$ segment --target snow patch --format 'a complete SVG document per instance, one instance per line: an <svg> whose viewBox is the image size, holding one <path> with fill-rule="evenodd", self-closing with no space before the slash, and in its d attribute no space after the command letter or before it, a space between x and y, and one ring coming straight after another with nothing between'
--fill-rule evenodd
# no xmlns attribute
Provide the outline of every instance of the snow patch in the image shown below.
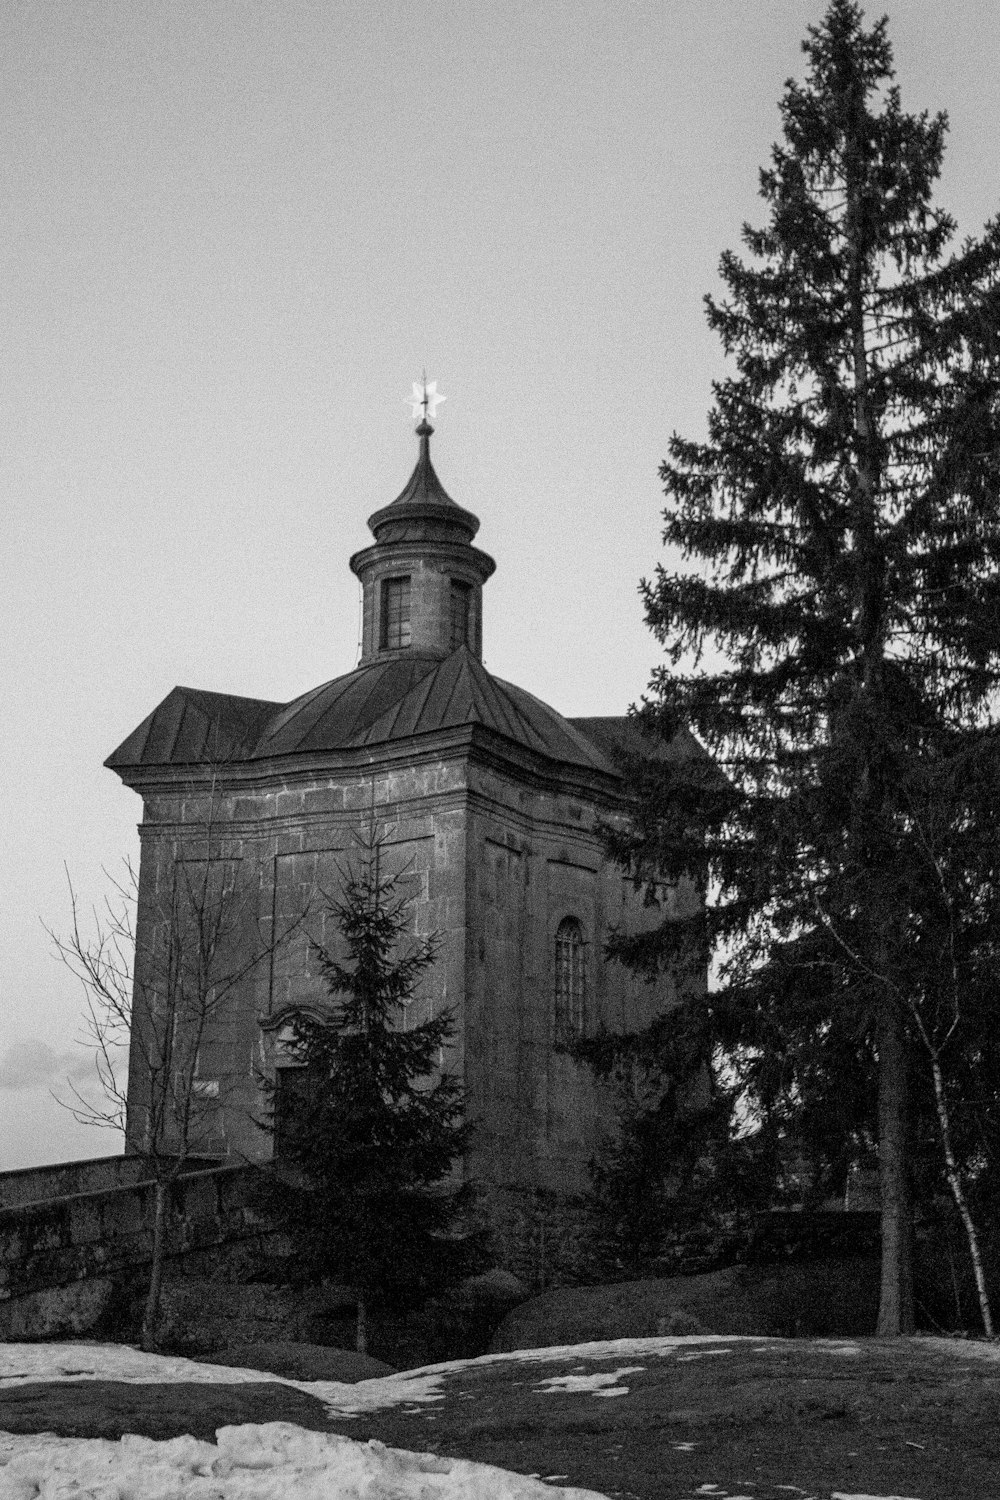
<svg viewBox="0 0 1000 1500"><path fill-rule="evenodd" d="M485 1465L388 1448L375 1441L362 1444L342 1436L312 1432L281 1422L219 1428L215 1445L189 1436L159 1441L129 1434L119 1440L59 1438L49 1434L29 1437L0 1435L0 1500L124 1500L142 1496L142 1500L285 1500L468 1500L551 1500L552 1491L542 1482ZM560 1493L569 1500L607 1500L594 1491L565 1487Z"/></svg>
<svg viewBox="0 0 1000 1500"><path fill-rule="evenodd" d="M571 1393L590 1390L596 1395L610 1395L612 1391L603 1387L613 1387L613 1394L628 1394L628 1387L618 1387L618 1382L621 1376L644 1371L645 1366L625 1366L612 1371L589 1374L570 1374L547 1378L534 1387L536 1393L549 1394L559 1392Z"/></svg>
<svg viewBox="0 0 1000 1500"><path fill-rule="evenodd" d="M369 1411L405 1404L428 1403L445 1399L439 1388L446 1366L433 1371L420 1370L354 1383L331 1381L299 1381L260 1371L202 1363L182 1357L151 1354L123 1345L80 1344L64 1345L0 1344L0 1387L47 1380L104 1379L138 1384L183 1382L229 1384L271 1382L291 1387L321 1400L331 1415L348 1418Z"/></svg>
<svg viewBox="0 0 1000 1500"><path fill-rule="evenodd" d="M926 1346L937 1351L989 1362L1000 1362L1000 1344L995 1340L991 1342L978 1339L950 1338L920 1335L915 1341L920 1346Z"/></svg>

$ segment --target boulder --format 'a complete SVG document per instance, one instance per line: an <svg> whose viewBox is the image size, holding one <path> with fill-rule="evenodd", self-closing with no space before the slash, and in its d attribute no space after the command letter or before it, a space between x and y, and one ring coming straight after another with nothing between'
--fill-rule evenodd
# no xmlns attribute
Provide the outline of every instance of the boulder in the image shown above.
<svg viewBox="0 0 1000 1500"><path fill-rule="evenodd" d="M210 1363L263 1371L290 1379L308 1381L320 1380L350 1383L390 1375L396 1372L388 1364L356 1351L289 1341L241 1343L212 1354Z"/></svg>
<svg viewBox="0 0 1000 1500"><path fill-rule="evenodd" d="M0 1303L0 1341L29 1341L78 1336L91 1330L108 1308L115 1294L115 1282L109 1278L88 1277L59 1287L46 1288Z"/></svg>
<svg viewBox="0 0 1000 1500"><path fill-rule="evenodd" d="M878 1308L879 1260L861 1257L779 1266L738 1266L701 1275L644 1280L610 1285L559 1288L539 1295L513 1309L502 1321L488 1346L491 1353L620 1338L707 1333L797 1337L864 1336L874 1332Z"/></svg>
<svg viewBox="0 0 1000 1500"><path fill-rule="evenodd" d="M458 1284L444 1300L450 1300L455 1306L482 1309L498 1309L504 1311L526 1300L530 1294L524 1283L512 1273L502 1268L496 1267L478 1275L469 1277Z"/></svg>

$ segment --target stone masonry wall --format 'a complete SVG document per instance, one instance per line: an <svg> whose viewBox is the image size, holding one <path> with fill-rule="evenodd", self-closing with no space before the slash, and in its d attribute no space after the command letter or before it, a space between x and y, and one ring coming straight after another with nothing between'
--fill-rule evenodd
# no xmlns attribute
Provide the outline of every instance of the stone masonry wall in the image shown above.
<svg viewBox="0 0 1000 1500"><path fill-rule="evenodd" d="M0 1210L68 1195L101 1191L110 1188L129 1186L148 1179L148 1167L143 1157L117 1154L110 1156L9 1171L0 1173ZM192 1158L184 1170L191 1172L219 1164L213 1160Z"/></svg>
<svg viewBox="0 0 1000 1500"><path fill-rule="evenodd" d="M470 770L468 902L469 953L466 984L467 1079L477 1124L470 1165L473 1177L515 1190L540 1189L560 1195L578 1195L589 1186L589 1163L614 1121L613 1099L584 1065L553 1046L556 932L562 919L572 916L583 929L585 948L585 1032L621 1032L643 1026L675 1001L676 990L669 978L647 985L603 955L612 927L637 928L662 914L643 907L636 893L606 857L595 824L610 811L582 791L555 791L514 777L498 767L482 766Z"/></svg>
<svg viewBox="0 0 1000 1500"><path fill-rule="evenodd" d="M213 796L207 784L147 792L142 855L140 922L156 922L155 903L169 887L178 857L196 856L210 822L217 856L228 861L254 902L241 940L266 954L233 990L205 1038L199 1067L206 1093L207 1129L194 1148L254 1161L271 1157L274 1139L262 1125L267 1100L260 1082L293 1060L282 1054L280 1015L286 1007L328 1004L312 943L338 949L339 936L327 900L340 894L344 864L359 855L355 835L370 820L372 804L387 842L383 856L412 896L415 934L441 936L440 954L402 1024L413 1024L445 1008L453 1009L457 1030L441 1062L467 1085L475 1132L466 1168L470 1178L503 1188L536 1189L571 1196L587 1189L589 1161L614 1123L612 1100L584 1066L552 1046L556 929L570 915L583 929L586 955L586 1030L615 1032L641 1026L674 1001L676 990L669 978L648 986L603 957L611 928L660 921L663 910L649 910L604 855L597 824L616 810L598 786L544 769L528 755L523 763L467 740L436 754L406 745L364 763L332 769L305 765L293 775L240 776ZM138 1067L130 1084L130 1101L142 1105ZM667 909L691 897L666 892ZM147 935L138 951L156 952ZM275 936L288 938L266 953Z"/></svg>
<svg viewBox="0 0 1000 1500"><path fill-rule="evenodd" d="M149 1182L77 1194L0 1210L0 1338L8 1339L89 1327L112 1295L116 1278L130 1276L151 1259L153 1184ZM171 1260L198 1255L225 1244L254 1243L262 1248L271 1235L271 1226L247 1205L253 1174L251 1167L230 1166L197 1172L180 1178L172 1187L167 1253Z"/></svg>
<svg viewBox="0 0 1000 1500"><path fill-rule="evenodd" d="M331 775L312 771L255 785L243 782L210 795L188 787L147 796L142 842L139 962L154 964L164 945L156 939L157 904L168 898L178 859L203 853L210 822L216 857L233 868L240 893L242 925L234 950L263 955L226 997L203 1041L198 1075L214 1096L206 1095L204 1128L194 1144L198 1150L261 1161L272 1154L272 1137L261 1125L266 1105L260 1077L271 1077L281 1062L278 1034L260 1026L288 1006L329 1004L312 944L337 950L340 939L329 903L341 895L344 868L362 857L357 838L368 823L373 796L378 830L384 835L383 866L399 876L401 889L411 896L414 933L441 936L440 957L402 1023L412 1025L447 1006L456 1007L458 1027L446 1064L459 1074L463 1067L462 1008L465 936L464 762L461 756L389 765L360 766ZM144 1083L140 1048L135 1048L130 1090L133 1121L132 1148L138 1150Z"/></svg>

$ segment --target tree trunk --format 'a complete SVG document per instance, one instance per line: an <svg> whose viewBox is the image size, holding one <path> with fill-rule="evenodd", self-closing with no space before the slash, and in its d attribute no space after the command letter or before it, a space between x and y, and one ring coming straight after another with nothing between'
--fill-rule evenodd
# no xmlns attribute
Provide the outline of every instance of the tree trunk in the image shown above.
<svg viewBox="0 0 1000 1500"><path fill-rule="evenodd" d="M363 1294L359 1292L357 1296L356 1345L356 1352L367 1355L368 1347L368 1320L366 1303Z"/></svg>
<svg viewBox="0 0 1000 1500"><path fill-rule="evenodd" d="M156 1346L156 1332L159 1316L166 1237L166 1223L170 1183L165 1180L157 1180L155 1184L153 1233L153 1244L149 1286L143 1314L140 1340L142 1349L153 1350Z"/></svg>
<svg viewBox="0 0 1000 1500"><path fill-rule="evenodd" d="M878 1099L878 1146L881 1204L881 1284L876 1335L886 1337L909 1335L914 1331L912 1268L912 1228L907 1141L907 1069L903 1015L890 993L884 993L880 1001L877 1028L879 1094Z"/></svg>
<svg viewBox="0 0 1000 1500"><path fill-rule="evenodd" d="M870 362L866 324L864 277L872 265L862 238L860 184L865 146L859 131L863 98L851 99L845 130L845 222L848 263L848 305L851 330L854 389L854 432L857 446L854 545L857 569L854 606L860 648L861 688L870 709L876 705L885 712L882 672L886 654L886 564L878 536L882 478L878 426L869 388ZM904 1017L890 992L885 987L877 1005L876 1040L878 1055L878 1144L881 1202L881 1282L877 1334L895 1337L913 1332L912 1235L907 1128L907 1086ZM885 746L876 739L869 743L857 810L864 848L873 815L878 820L886 809ZM874 876L871 865L871 855L862 855L862 865ZM876 972L885 974L884 950Z"/></svg>
<svg viewBox="0 0 1000 1500"><path fill-rule="evenodd" d="M987 1287L977 1230L965 1194L952 1146L950 1120L941 1067L936 1055L932 1055L931 1061L938 1118L946 1164L947 1179L965 1230L976 1283L978 1298L986 1337L993 1338L994 1334L991 1305Z"/></svg>

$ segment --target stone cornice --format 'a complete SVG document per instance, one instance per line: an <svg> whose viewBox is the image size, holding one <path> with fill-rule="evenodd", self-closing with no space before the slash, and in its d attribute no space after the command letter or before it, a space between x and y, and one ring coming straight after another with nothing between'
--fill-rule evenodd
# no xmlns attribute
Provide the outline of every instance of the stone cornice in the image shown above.
<svg viewBox="0 0 1000 1500"><path fill-rule="evenodd" d="M564 762L556 762L483 726L469 723L452 729L366 747L299 753L267 760L230 762L220 765L203 764L123 767L116 772L127 786L141 794L192 792L209 788L214 780L221 794L234 790L262 790L312 784L319 778L340 774L359 774L423 766L438 760L462 761L495 769L541 790L573 795L611 807L625 807L628 800L620 777Z"/></svg>

